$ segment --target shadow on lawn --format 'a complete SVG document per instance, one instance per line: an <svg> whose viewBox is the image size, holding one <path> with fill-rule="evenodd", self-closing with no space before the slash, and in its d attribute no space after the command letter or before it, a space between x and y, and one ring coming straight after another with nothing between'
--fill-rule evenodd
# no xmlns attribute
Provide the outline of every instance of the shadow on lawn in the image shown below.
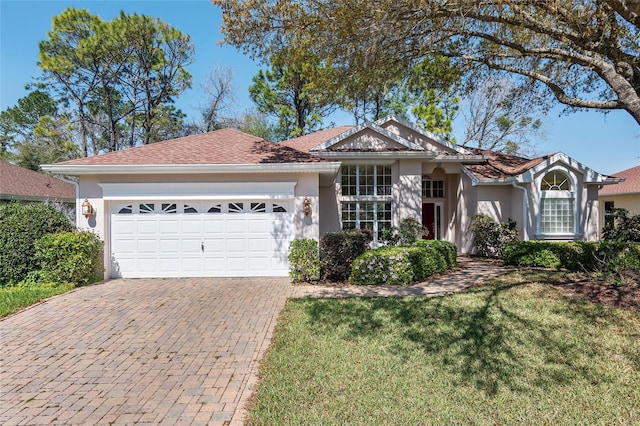
<svg viewBox="0 0 640 426"><path fill-rule="evenodd" d="M425 360L435 368L445 369L457 383L451 385L472 386L490 395L495 395L503 386L518 392L543 391L549 387L570 383L576 379L581 379L593 384L610 380L595 363L607 358L608 351L599 344L597 336L592 336L583 328L576 330L574 326L595 324L610 321L613 325L612 313L599 306L575 300L555 301L545 297L546 288L541 287L541 295L519 297L511 293L521 286L536 282L534 275L510 284L492 284L474 288L462 294L435 298L406 298L348 299L340 301L306 300L312 332L320 334L342 330L344 340L356 341L390 333L399 337L391 341L389 353L406 360L415 355L416 345L425 355ZM640 354L626 352L634 366L640 365Z"/></svg>

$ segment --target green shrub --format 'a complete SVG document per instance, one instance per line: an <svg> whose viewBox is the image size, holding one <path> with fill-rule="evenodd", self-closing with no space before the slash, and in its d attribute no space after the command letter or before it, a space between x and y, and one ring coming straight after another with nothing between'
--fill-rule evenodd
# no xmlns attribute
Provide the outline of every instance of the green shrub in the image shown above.
<svg viewBox="0 0 640 426"><path fill-rule="evenodd" d="M596 242L579 241L575 242L523 241L516 241L508 244L505 250L504 260L505 264L530 267L547 267L564 268L571 271L579 271L615 273L626 270L640 271L640 243L602 241Z"/></svg>
<svg viewBox="0 0 640 426"><path fill-rule="evenodd" d="M36 259L40 265L40 278L45 281L63 283L73 283L77 285L82 285L101 280L103 276L103 243L96 234L88 232L65 232L46 235L36 243Z"/></svg>
<svg viewBox="0 0 640 426"><path fill-rule="evenodd" d="M456 251L455 245L445 242L433 244L429 242L419 242L417 246L395 247L385 247L365 252L353 262L351 275L349 279L353 284L399 284L403 285L422 280L438 272L444 272L449 269L445 250L438 250L437 246L446 247L449 251L452 245Z"/></svg>
<svg viewBox="0 0 640 426"><path fill-rule="evenodd" d="M359 256L367 250L372 239L370 230L344 230L342 231L326 233L321 237L320 242L321 275L323 279L333 281L343 281L347 280L351 271L353 261Z"/></svg>
<svg viewBox="0 0 640 426"><path fill-rule="evenodd" d="M473 243L476 249L478 255L485 257L503 257L505 248L508 243L518 239L518 233L516 227L516 222L512 221L497 223L489 216L485 214L477 214L472 216L472 221L470 230L473 234Z"/></svg>
<svg viewBox="0 0 640 426"><path fill-rule="evenodd" d="M288 273L294 282L310 282L318 279L320 274L320 263L318 245L317 241L313 239L296 239L290 243L288 256L290 272Z"/></svg>
<svg viewBox="0 0 640 426"><path fill-rule="evenodd" d="M404 285L414 281L414 269L410 259L408 251L406 247L383 247L383 248L367 251L360 256L353 262L352 269L349 281L355 284L399 284Z"/></svg>
<svg viewBox="0 0 640 426"><path fill-rule="evenodd" d="M73 229L72 224L64 214L56 210L53 206L40 203L17 203L0 204L0 285L5 285L22 281L29 272L37 270L39 265L35 257L36 251L36 242L47 234L64 231L69 231Z"/></svg>
<svg viewBox="0 0 640 426"><path fill-rule="evenodd" d="M632 242L640 242L640 214L632 215L625 209L618 209L613 209L613 216L614 220L603 228L603 239L611 241Z"/></svg>
<svg viewBox="0 0 640 426"><path fill-rule="evenodd" d="M401 220L397 229L394 227L382 230L380 234L380 241L388 246L410 246L421 240L422 237L428 236L428 229L422 225L419 219L410 217Z"/></svg>
<svg viewBox="0 0 640 426"><path fill-rule="evenodd" d="M421 240L417 242L417 246L427 247L431 247L437 251L439 255L443 257L445 264L445 270L453 268L457 266L457 257L458 251L457 246L453 243L447 241L437 240Z"/></svg>

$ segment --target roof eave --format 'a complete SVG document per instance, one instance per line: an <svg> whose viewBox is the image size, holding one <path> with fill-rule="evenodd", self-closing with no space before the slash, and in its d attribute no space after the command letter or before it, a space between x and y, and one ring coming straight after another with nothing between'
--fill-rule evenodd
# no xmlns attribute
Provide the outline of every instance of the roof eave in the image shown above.
<svg viewBox="0 0 640 426"><path fill-rule="evenodd" d="M193 174L245 173L334 173L340 168L340 163L334 162L301 162L299 163L261 163L239 164L168 164L104 165L72 165L58 164L42 165L42 170L58 174L75 176L86 175L100 175L104 174L121 175L164 174L168 173Z"/></svg>

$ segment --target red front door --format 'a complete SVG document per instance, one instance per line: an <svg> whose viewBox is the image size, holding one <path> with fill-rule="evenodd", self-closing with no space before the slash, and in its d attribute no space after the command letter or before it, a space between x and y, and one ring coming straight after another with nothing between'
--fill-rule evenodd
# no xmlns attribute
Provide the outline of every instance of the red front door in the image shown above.
<svg viewBox="0 0 640 426"><path fill-rule="evenodd" d="M431 240L434 239L435 233L435 207L434 203L422 203L422 225L428 229L428 236L423 238Z"/></svg>

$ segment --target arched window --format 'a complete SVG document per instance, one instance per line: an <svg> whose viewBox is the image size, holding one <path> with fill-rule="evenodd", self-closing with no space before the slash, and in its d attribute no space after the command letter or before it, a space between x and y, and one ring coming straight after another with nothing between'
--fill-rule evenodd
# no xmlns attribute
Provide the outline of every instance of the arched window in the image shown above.
<svg viewBox="0 0 640 426"><path fill-rule="evenodd" d="M540 226L540 230L542 234L575 234L575 199L570 178L565 173L558 171L551 171L545 175L542 179L540 187L541 191Z"/></svg>

